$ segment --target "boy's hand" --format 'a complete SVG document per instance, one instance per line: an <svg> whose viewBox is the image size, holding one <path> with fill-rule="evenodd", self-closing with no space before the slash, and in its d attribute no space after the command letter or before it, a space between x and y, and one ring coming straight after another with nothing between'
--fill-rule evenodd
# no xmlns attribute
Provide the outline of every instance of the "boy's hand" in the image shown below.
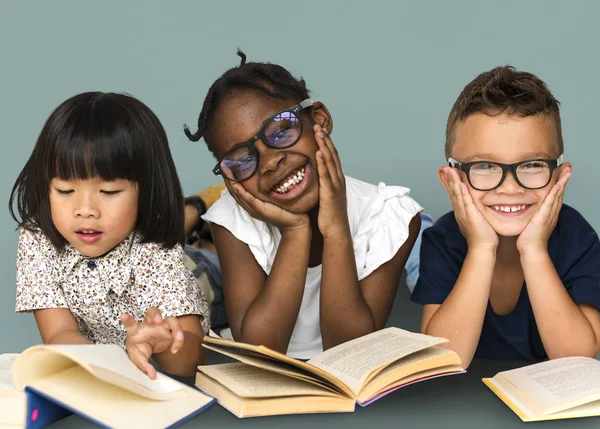
<svg viewBox="0 0 600 429"><path fill-rule="evenodd" d="M343 173L338 153L331 139L325 130L318 125L314 125L313 129L319 149L316 153L316 159L319 178L319 203L318 226L324 238L335 237L348 232L349 226L347 213L346 192L345 177Z"/></svg>
<svg viewBox="0 0 600 429"><path fill-rule="evenodd" d="M171 353L175 354L183 346L184 338L184 333L178 320L176 317L163 318L159 310L155 307L152 307L147 310L143 323L138 324L134 318L128 314L121 315L121 320L127 332L126 345L128 356L135 365L152 379L156 379L156 370L148 361L152 355L162 352L170 348Z"/></svg>
<svg viewBox="0 0 600 429"><path fill-rule="evenodd" d="M462 182L456 169L447 166L444 170L446 182L446 190L450 198L454 211L456 220L463 235L467 241L469 248L480 247L495 249L498 244L498 236L484 216L476 206L469 192L467 185Z"/></svg>
<svg viewBox="0 0 600 429"><path fill-rule="evenodd" d="M572 170L568 167L563 169L556 184L551 189L538 210L532 217L528 224L517 240L517 247L521 255L525 253L543 251L547 252L548 240L556 225L562 205L564 194L566 189L566 185L572 174Z"/></svg>
<svg viewBox="0 0 600 429"><path fill-rule="evenodd" d="M310 222L307 214L294 214L285 210L278 206L269 202L265 202L257 198L250 193L239 183L234 183L231 185L232 195L237 202L254 218L260 220L277 227L284 236L287 231L305 227L310 228Z"/></svg>

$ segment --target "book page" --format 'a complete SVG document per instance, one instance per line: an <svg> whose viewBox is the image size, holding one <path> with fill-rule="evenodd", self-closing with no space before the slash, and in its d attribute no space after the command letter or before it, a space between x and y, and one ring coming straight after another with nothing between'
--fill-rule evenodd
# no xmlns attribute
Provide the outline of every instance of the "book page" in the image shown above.
<svg viewBox="0 0 600 429"><path fill-rule="evenodd" d="M206 349L217 351L222 354L233 358L245 364L272 372L280 374L300 380L308 382L330 391L339 393L348 396L335 385L313 373L290 365L284 362L274 360L263 357L257 357L221 350L205 344Z"/></svg>
<svg viewBox="0 0 600 429"><path fill-rule="evenodd" d="M51 398L55 398L70 409L79 411L90 419L99 422L100 426L118 429L144 429L173 427L176 423L209 405L213 400L198 390L187 386L183 386L183 396L169 401L155 401L119 387L99 380L91 375L80 366L76 365L68 369L43 379L35 380L29 387Z"/></svg>
<svg viewBox="0 0 600 429"><path fill-rule="evenodd" d="M21 354L15 363L15 384L21 389L38 379L47 377L65 370L74 365L79 365L101 380L118 386L149 398L160 400L172 398L172 394L181 390L184 385L159 373L153 381L133 364L123 349L115 345L43 345L30 348Z"/></svg>
<svg viewBox="0 0 600 429"><path fill-rule="evenodd" d="M457 354L446 348L434 346L430 348L417 352L394 362L381 371L366 384L359 395L359 402L366 402L388 388L393 385L404 384L405 380L411 378L414 374L427 372L428 376L437 372L447 372L451 366L453 371L461 371L460 363L460 359Z"/></svg>
<svg viewBox="0 0 600 429"><path fill-rule="evenodd" d="M333 375L322 369L273 350L265 346L258 346L209 336L205 336L203 344L204 347L229 356L241 355L274 361L281 363L299 370L307 374L312 374L314 378L319 379L336 387L336 389L342 392L349 397L354 397L352 390L345 384Z"/></svg>
<svg viewBox="0 0 600 429"><path fill-rule="evenodd" d="M352 398L337 396L287 396L256 398L244 398L239 396L220 383L205 374L199 373L197 377L196 386L203 391L217 399L220 405L238 417L242 418L262 416L270 416L292 414L329 413L352 412L355 408L355 402ZM263 423L259 427L278 427L277 423L273 424Z"/></svg>
<svg viewBox="0 0 600 429"><path fill-rule="evenodd" d="M20 355L18 354L0 354L0 390L17 390L17 389L13 382L13 377L12 370L17 357Z"/></svg>
<svg viewBox="0 0 600 429"><path fill-rule="evenodd" d="M392 327L381 330L342 344L328 350L311 359L308 363L331 374L350 387L354 394L358 395L362 387L372 373L399 359L429 347L447 342L446 339L419 334Z"/></svg>
<svg viewBox="0 0 600 429"><path fill-rule="evenodd" d="M329 396L336 397L341 396L318 387L310 383L262 369L241 363L229 363L214 365L200 366L198 370L217 381L239 396L247 398L259 398L289 396Z"/></svg>
<svg viewBox="0 0 600 429"><path fill-rule="evenodd" d="M600 362L593 358L579 357L569 357L544 362L509 371L501 372L493 378L499 386L526 408L524 411L530 416L543 416L578 406L593 401L600 400Z"/></svg>

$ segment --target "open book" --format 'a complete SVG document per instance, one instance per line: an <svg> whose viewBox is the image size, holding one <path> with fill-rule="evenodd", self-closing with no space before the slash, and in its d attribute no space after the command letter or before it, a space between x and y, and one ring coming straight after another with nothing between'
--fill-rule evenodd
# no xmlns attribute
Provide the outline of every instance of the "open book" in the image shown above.
<svg viewBox="0 0 600 429"><path fill-rule="evenodd" d="M19 354L0 354L0 429L23 427L26 411L26 398L24 393L17 390L12 381L12 370L15 361Z"/></svg>
<svg viewBox="0 0 600 429"><path fill-rule="evenodd" d="M362 407L403 386L419 381L439 376L464 372L457 354L450 350L436 346L448 340L405 331L397 328L387 328L331 348L305 363L263 346L255 346L211 336L205 336L204 347L236 359L239 363L200 366L195 385L208 394L218 399L219 403L239 417L326 412L353 412L357 401Z"/></svg>
<svg viewBox="0 0 600 429"><path fill-rule="evenodd" d="M6 367L12 366L12 379L15 386L9 386L7 372L3 371L2 376L6 389L0 392L0 407L2 411L11 407L8 424L31 428L41 428L70 414L75 413L103 427L117 428L164 428L171 427L197 414L212 403L213 399L192 388L161 374L155 380L151 380L131 362L124 350L115 345L41 345L29 348L10 363L8 357Z"/></svg>
<svg viewBox="0 0 600 429"><path fill-rule="evenodd" d="M508 406L525 422L596 416L600 416L600 361L592 358L582 357L567 357L543 362L512 370L501 372L492 378L484 378L483 382Z"/></svg>

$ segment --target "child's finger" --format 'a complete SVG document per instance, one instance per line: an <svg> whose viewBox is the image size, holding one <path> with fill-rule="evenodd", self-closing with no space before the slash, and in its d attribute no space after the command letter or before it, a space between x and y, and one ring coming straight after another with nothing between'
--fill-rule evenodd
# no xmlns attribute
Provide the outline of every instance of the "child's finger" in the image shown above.
<svg viewBox="0 0 600 429"><path fill-rule="evenodd" d="M569 168L562 170L557 183L560 183L565 188L567 184L572 175L572 170Z"/></svg>
<svg viewBox="0 0 600 429"><path fill-rule="evenodd" d="M238 204L244 208L251 216L255 217L259 217L257 211L253 208L251 202L256 198L247 191L239 184L235 184L231 187L234 189L234 195L233 193L234 198Z"/></svg>
<svg viewBox="0 0 600 429"><path fill-rule="evenodd" d="M462 191L460 187L461 183L460 178L455 175L453 171L449 171L448 174L449 188L451 189L452 197L452 203L456 213L462 218L466 215L465 208L462 196Z"/></svg>
<svg viewBox="0 0 600 429"><path fill-rule="evenodd" d="M173 338L173 342L171 346L171 352L174 354L182 348L184 343L184 332L179 321L176 317L170 317L164 320L167 326L170 331Z"/></svg>
<svg viewBox="0 0 600 429"><path fill-rule="evenodd" d="M144 322L147 324L152 326L155 325L162 323L163 319L161 314L159 310L155 307L149 307L144 316Z"/></svg>
<svg viewBox="0 0 600 429"><path fill-rule="evenodd" d="M326 143L324 139L324 135L319 131L317 134L317 140L319 143L319 152L322 156L322 158L328 171L329 175L334 186L337 186L339 183L339 177L337 172L337 168L330 150Z"/></svg>
<svg viewBox="0 0 600 429"><path fill-rule="evenodd" d="M322 189L329 192L333 192L333 186L328 168L326 166L325 161L321 152L322 151L318 151L316 156L317 160L317 166L319 177L319 184Z"/></svg>
<svg viewBox="0 0 600 429"><path fill-rule="evenodd" d="M139 326L134 317L128 314L123 314L119 317L124 326L129 336L131 336L138 332Z"/></svg>
<svg viewBox="0 0 600 429"><path fill-rule="evenodd" d="M463 214L467 219L471 219L475 213L473 210L476 210L476 208L465 184L461 182L456 184L458 188L457 192L458 194L457 200Z"/></svg>
<svg viewBox="0 0 600 429"><path fill-rule="evenodd" d="M553 222L558 216L562 207L564 195L566 190L564 185L560 183L557 184L561 187L560 188L556 194L552 208L551 214L551 218Z"/></svg>
<svg viewBox="0 0 600 429"><path fill-rule="evenodd" d="M127 352L130 359L135 365L151 379L156 379L156 371L154 367L148 362L148 358L136 348L132 347L133 348L128 348Z"/></svg>
<svg viewBox="0 0 600 429"><path fill-rule="evenodd" d="M551 190L542 203L539 209L532 219L538 218L540 221L545 222L549 220L552 215L558 193L561 187L557 182Z"/></svg>
<svg viewBox="0 0 600 429"><path fill-rule="evenodd" d="M321 128L322 135L325 142L331 154L334 163L336 167L336 171L338 174L343 176L342 165L339 157L339 153L331 138L325 129Z"/></svg>
<svg viewBox="0 0 600 429"><path fill-rule="evenodd" d="M147 311L150 311L154 322L158 324L162 323L163 321L162 313L160 311L157 307L153 306Z"/></svg>
<svg viewBox="0 0 600 429"><path fill-rule="evenodd" d="M249 197L247 196L247 192L240 184L235 184L233 187L234 191L232 195L238 204L248 212L251 216L256 217L255 215L257 215L246 201Z"/></svg>
<svg viewBox="0 0 600 429"><path fill-rule="evenodd" d="M234 176L230 168L225 165L225 163L220 163L220 167L223 172L225 175L226 176L230 178L235 178L235 174Z"/></svg>

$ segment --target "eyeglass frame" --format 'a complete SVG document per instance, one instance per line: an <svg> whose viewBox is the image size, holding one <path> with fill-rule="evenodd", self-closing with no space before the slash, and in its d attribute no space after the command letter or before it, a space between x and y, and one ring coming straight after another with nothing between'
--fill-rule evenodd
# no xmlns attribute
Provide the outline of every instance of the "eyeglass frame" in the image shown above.
<svg viewBox="0 0 600 429"><path fill-rule="evenodd" d="M214 175L222 175L224 178L233 182L241 182L249 179L255 174L259 166L259 154L255 147L255 142L260 139L267 147L275 149L286 149L296 144L302 135L303 129L303 124L299 113L306 108L313 106L314 103L312 99L308 98L289 108L283 110L273 115L264 121L258 133L248 140L244 142L235 145L225 153L225 154L217 163L212 171ZM276 117L287 112L295 114L300 121L300 131L297 139L292 143L288 145L280 147L275 147L270 145L264 133L266 126ZM241 180L228 178L222 170L220 164L227 155L229 153L242 147L248 147L249 149L256 157L257 162L253 172L246 178Z"/></svg>
<svg viewBox="0 0 600 429"><path fill-rule="evenodd" d="M503 183L506 177L506 173L510 170L516 182L524 189L533 190L541 189L547 186L551 181L555 169L559 167L563 164L563 153L556 159L545 159L539 158L526 160L511 164L507 164L483 160L464 163L457 160L451 157L447 159L449 167L456 168L464 172L471 187L479 191L491 191L500 187ZM547 164L550 169L548 180L543 186L533 188L525 186L522 183L519 179L516 171L519 166L530 162L543 162ZM470 174L471 166L482 163L496 165L502 169L502 176L499 182L495 187L488 189L481 189L474 186L471 181Z"/></svg>

